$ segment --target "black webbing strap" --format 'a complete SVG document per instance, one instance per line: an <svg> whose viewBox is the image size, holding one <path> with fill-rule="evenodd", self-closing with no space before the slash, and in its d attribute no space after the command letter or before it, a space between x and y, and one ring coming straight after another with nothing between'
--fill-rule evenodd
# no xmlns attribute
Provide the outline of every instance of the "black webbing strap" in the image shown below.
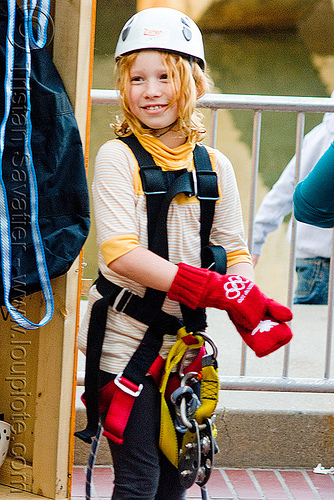
<svg viewBox="0 0 334 500"><path fill-rule="evenodd" d="M218 186L216 173L212 169L211 163L208 152L204 146L196 145L193 152L196 171L197 185L197 196L200 202L201 218L201 227L200 231L201 237L201 248L206 247L209 243L210 233L214 216L215 207L215 203L219 198Z"/></svg>
<svg viewBox="0 0 334 500"><path fill-rule="evenodd" d="M195 196L200 200L201 214L201 247L203 248L209 244L209 238L213 220L215 207L215 203L219 198L217 175L212 169L210 158L206 148L204 146L197 144L194 149L193 154L195 167L195 171L190 172L183 170L177 173L183 178L180 182L177 177L179 191L184 193L189 196ZM139 164L143 190L146 196L148 217L148 237L150 250L150 238L153 238L157 220L155 215L159 213L170 183L170 178L176 172L164 172L155 163L150 153L146 151L134 135L130 135L119 139L128 145L133 152Z"/></svg>
<svg viewBox="0 0 334 500"><path fill-rule="evenodd" d="M167 293L148 288L142 298L112 283L101 275L96 282L97 289L102 296L93 306L88 330L85 387L85 397L88 424L85 430L74 433L88 443L96 433L98 425L98 378L99 366L105 332L108 307L112 306L115 310L124 313L148 326L142 341L123 372L124 377L137 385L139 385L158 355L164 338L165 333L176 334L182 323L175 317L167 314L161 309ZM120 139L131 148L139 164L143 189L146 195L147 209L149 249L168 260L167 219L169 205L174 197L181 192L191 196L197 196L201 205L201 245L208 245L211 227L214 214L215 202L218 198L218 189L216 175L212 170L208 154L204 146L196 146L194 150L194 158L196 173L183 170L176 172L162 172L161 168L156 166L152 157L141 145L135 135ZM184 322L188 331L197 331L206 328L206 318L204 309L191 310L181 305Z"/></svg>
<svg viewBox="0 0 334 500"><path fill-rule="evenodd" d="M96 435L99 421L99 403L98 380L99 367L106 326L107 316L109 304L112 303L117 293L112 287L107 293L94 303L91 311L90 320L87 337L86 360L85 373L85 400L87 420L87 425L85 430L75 432L75 435L84 441L90 443L92 437Z"/></svg>
<svg viewBox="0 0 334 500"><path fill-rule="evenodd" d="M168 334L175 335L182 324L178 318L165 312L160 308L158 309L155 302L150 301L147 296L141 297L109 281L101 273L96 282L96 286L98 291L102 296L109 295L111 300L109 305L111 305L115 311L123 313L147 325L147 329L141 343L131 358L123 373L123 376L137 385L139 385L158 355L163 341L163 335ZM115 291L111 294L112 289Z"/></svg>
<svg viewBox="0 0 334 500"><path fill-rule="evenodd" d="M143 190L146 196L147 211L148 217L147 215L148 248L151 249L152 239L155 233L156 217L153 215L158 213L158 212L169 186L164 182L168 179L163 174L161 168L156 165L150 153L145 150L134 135L127 136L119 139L126 144L131 149L139 164Z"/></svg>
<svg viewBox="0 0 334 500"><path fill-rule="evenodd" d="M115 284L106 279L103 275L99 274L95 284L102 297L93 304L88 331L87 340L85 387L85 399L87 418L87 425L85 430L76 432L75 435L84 441L90 443L92 437L96 434L99 420L99 403L98 380L99 366L106 326L108 307L112 306L117 312L122 312L148 325L147 329L141 343L123 372L124 377L138 385L142 382L143 378L157 357L165 334L176 334L182 323L174 316L168 314L161 310L157 310L153 303L150 310L146 300Z"/></svg>
<svg viewBox="0 0 334 500"><path fill-rule="evenodd" d="M166 227L169 204L178 193L182 192L189 196L196 196L200 202L200 219L201 255L202 267L208 267L225 275L226 269L226 253L222 247L208 247L216 202L219 198L217 175L213 171L209 155L205 147L197 144L194 149L193 154L195 170L189 172L185 169L175 172L164 172L155 163L152 157L143 147L135 136L131 135L121 140L129 146L135 155L139 165L143 189L147 202L149 248L164 258L168 259L168 243ZM207 326L205 311L201 309L194 311L181 304L181 309L185 326L188 332L202 330ZM148 289L147 294L153 298L156 292ZM167 188L171 184L170 190Z"/></svg>
<svg viewBox="0 0 334 500"><path fill-rule="evenodd" d="M168 247L167 224L168 208L173 198L179 193L183 193L189 196L196 196L200 202L200 233L202 250L208 246L215 208L215 204L219 197L217 175L212 169L210 158L206 148L201 145L196 145L193 152L195 170L189 172L185 169L175 172L164 172L155 163L153 158L143 147L135 136L132 135L122 139L132 150L139 164L143 190L146 196L147 208L149 249L153 251L164 258L168 259ZM206 329L206 315L203 309L192 310L180 303L184 323L188 332ZM202 267L209 267L225 274L226 256L225 250L221 247L208 247L210 250L201 255ZM156 299L156 290L148 289L147 296L152 300ZM216 248L213 252L210 248Z"/></svg>

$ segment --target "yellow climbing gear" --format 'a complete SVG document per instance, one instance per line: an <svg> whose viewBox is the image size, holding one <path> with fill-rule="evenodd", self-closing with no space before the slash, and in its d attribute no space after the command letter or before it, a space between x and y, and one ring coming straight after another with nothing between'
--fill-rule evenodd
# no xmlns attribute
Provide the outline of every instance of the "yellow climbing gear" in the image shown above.
<svg viewBox="0 0 334 500"><path fill-rule="evenodd" d="M177 340L167 358L165 368L160 387L161 397L161 413L160 448L173 465L179 469L181 483L188 489L195 481L200 487L204 486L210 476L213 460L213 456L217 449L214 439L217 430L211 420L218 401L219 389L219 382L217 360L217 349L213 341L205 332L187 333L184 327L178 331ZM170 375L178 364L181 390L178 394L180 419L184 427L183 435L177 432L165 397ZM183 373L185 356L188 349L199 349L207 343L211 346L213 353L202 355L200 371ZM187 399L191 390L188 385L200 386L198 407L192 416L187 415ZM189 344L189 335L194 343Z"/></svg>

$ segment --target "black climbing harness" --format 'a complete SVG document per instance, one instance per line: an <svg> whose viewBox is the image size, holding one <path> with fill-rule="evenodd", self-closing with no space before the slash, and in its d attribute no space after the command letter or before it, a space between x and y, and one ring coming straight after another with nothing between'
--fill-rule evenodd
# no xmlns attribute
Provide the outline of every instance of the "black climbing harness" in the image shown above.
<svg viewBox="0 0 334 500"><path fill-rule="evenodd" d="M140 297L127 290L112 283L100 274L96 282L97 289L102 296L93 306L88 333L87 346L85 392L85 400L87 411L87 426L85 430L76 432L76 436L87 442L99 433L99 418L98 373L106 322L108 307L112 307L114 311L122 312L146 324L148 328L141 343L129 362L121 376L125 382L129 381L137 387L139 392L141 382L158 356L165 334L177 334L183 324L179 319L164 312L161 308L167 294L147 287L144 297ZM226 253L222 247L209 246L209 238L215 210L215 204L219 197L217 176L212 167L208 152L204 146L196 145L193 152L195 169L189 172L185 169L176 172L164 171L154 163L152 156L143 148L135 135L119 139L132 150L139 164L141 180L147 203L148 248L168 261L167 220L168 208L174 197L181 192L198 198L200 203L200 229L202 266L224 274L226 270ZM190 439L192 454L202 458L198 461L198 468L194 472L194 466L188 464L189 446L181 450L179 471L182 484L187 488L196 481L203 489L209 476L209 472L213 459L214 441L209 414L198 427L196 418L191 420L191 428L185 433ZM186 332L201 332L207 327L205 310L201 309L192 310L181 304L183 323ZM192 474L183 472L192 469ZM216 359L212 365L217 366ZM120 388L125 390L121 382Z"/></svg>

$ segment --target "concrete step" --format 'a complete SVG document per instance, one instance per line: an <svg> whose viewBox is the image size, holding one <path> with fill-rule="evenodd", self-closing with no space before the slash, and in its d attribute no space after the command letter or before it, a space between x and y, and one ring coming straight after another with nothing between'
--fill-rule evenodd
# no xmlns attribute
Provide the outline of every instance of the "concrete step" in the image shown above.
<svg viewBox="0 0 334 500"><path fill-rule="evenodd" d="M277 394L266 394L266 402L260 397L257 405L251 404L254 394L245 394L245 408L223 404L234 399L234 395L221 390L220 401L216 414L216 423L218 432L217 443L221 452L215 457L215 466L223 467L314 468L319 462L328 467L334 466L334 418L332 410L322 408L323 395L312 395L312 403L307 407L298 404L299 395L285 394L286 409L282 409L282 397L277 406ZM75 449L75 465L83 465L87 463L90 447L76 438ZM110 454L106 439L102 437L96 463L100 465L110 465ZM78 408L76 419L76 429L83 429L86 424L86 417L84 408ZM291 410L289 406L288 399L291 399ZM263 402L262 408L259 401Z"/></svg>

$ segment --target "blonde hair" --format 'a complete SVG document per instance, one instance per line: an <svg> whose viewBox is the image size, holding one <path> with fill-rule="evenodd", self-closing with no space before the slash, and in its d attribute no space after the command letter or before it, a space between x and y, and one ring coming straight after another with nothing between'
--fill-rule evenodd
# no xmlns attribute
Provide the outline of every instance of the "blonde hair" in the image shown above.
<svg viewBox="0 0 334 500"><path fill-rule="evenodd" d="M178 109L178 130L182 136L186 137L192 142L197 142L202 140L206 134L206 130L203 124L203 118L201 113L195 108L197 99L204 95L211 87L212 83L207 73L202 71L198 64L193 61L191 65L188 60L179 55L161 51L159 51L166 69L168 77L174 90L174 97L169 104L169 107L177 103ZM117 85L120 92L120 103L124 117L123 120L112 125L117 136L125 136L131 133L139 134L148 133L150 129L143 128L142 124L131 112L129 108L128 95L128 89L130 81L130 70L133 63L139 52L135 52L130 54L120 57L117 63L118 76Z"/></svg>

